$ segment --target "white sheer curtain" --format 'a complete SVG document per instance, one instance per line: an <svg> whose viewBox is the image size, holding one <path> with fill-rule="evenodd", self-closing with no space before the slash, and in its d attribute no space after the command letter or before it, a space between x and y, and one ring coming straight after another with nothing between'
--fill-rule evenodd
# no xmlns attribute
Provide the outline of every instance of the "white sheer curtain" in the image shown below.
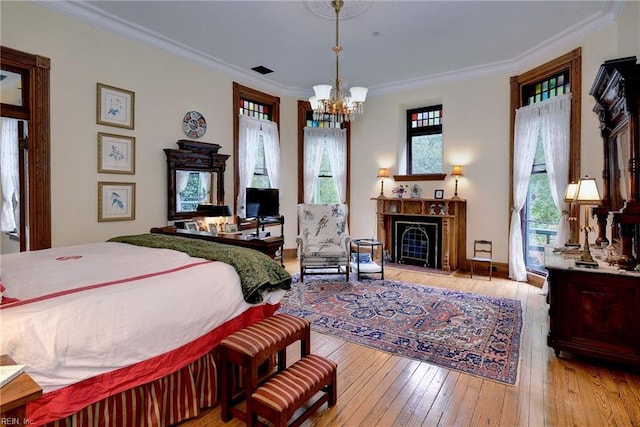
<svg viewBox="0 0 640 427"><path fill-rule="evenodd" d="M541 131L550 190L554 203L559 212L566 212L567 207L563 197L568 183L569 165L570 131L571 99L571 93L551 99L542 107L546 114L541 114L542 122ZM558 224L558 230L556 238L557 244L563 244L567 241L568 229L568 220L562 215Z"/></svg>
<svg viewBox="0 0 640 427"><path fill-rule="evenodd" d="M0 134L0 183L2 191L2 202L0 214L0 231L5 232L9 232L16 231L18 227L19 205L19 159L18 136L18 119L3 118L0 122L1 127Z"/></svg>
<svg viewBox="0 0 640 427"><path fill-rule="evenodd" d="M527 277L523 251L523 243L520 212L525 204L536 147L540 137L545 149L545 160L547 164L547 171L554 200L560 200L567 183L568 175L569 129L570 107L570 93L542 102L523 107L516 111L514 138L514 154L513 199L514 203L512 207L509 242L509 277L514 280L521 281L526 281ZM563 232L566 237L566 227Z"/></svg>
<svg viewBox="0 0 640 427"><path fill-rule="evenodd" d="M347 157L346 129L336 129L340 132L336 132L331 139L327 139L327 144L330 166L331 166L333 181L335 185L338 197L342 203L346 203L346 173L347 167L346 163Z"/></svg>
<svg viewBox="0 0 640 427"><path fill-rule="evenodd" d="M266 166L268 173L269 182L271 188L280 188L281 165L280 146L278 129L276 123L269 121L261 121L262 125L262 131L265 159Z"/></svg>
<svg viewBox="0 0 640 427"><path fill-rule="evenodd" d="M304 157L303 161L304 191L304 199L305 203L313 203L314 196L321 164L322 151L326 142L329 155L329 160L332 171L333 180L339 199L344 202L346 191L346 130L333 128L324 128L304 127Z"/></svg>
<svg viewBox="0 0 640 427"><path fill-rule="evenodd" d="M218 202L210 197L211 183L211 172L199 172L199 179L202 190L202 194L199 194L199 203L206 203L213 202L215 205Z"/></svg>
<svg viewBox="0 0 640 427"><path fill-rule="evenodd" d="M176 212L182 212L183 210L181 193L187 188L188 180L191 172L183 170L176 170L176 201L177 207Z"/></svg>

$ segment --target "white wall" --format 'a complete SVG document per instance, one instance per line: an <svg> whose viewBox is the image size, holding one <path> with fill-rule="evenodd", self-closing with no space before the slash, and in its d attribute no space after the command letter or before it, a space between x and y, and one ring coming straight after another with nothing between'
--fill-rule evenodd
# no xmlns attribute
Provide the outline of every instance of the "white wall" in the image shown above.
<svg viewBox="0 0 640 427"><path fill-rule="evenodd" d="M149 228L166 223L166 169L163 148L176 147L175 141L184 138L180 122L184 112L198 110L207 118L208 130L202 141L221 144L221 153L232 154L232 78L150 47L72 19L30 2L1 2L1 45L51 58L52 180L52 237L54 247L104 240L116 235L148 232ZM464 164L464 176L459 181L458 194L468 200L468 241L478 238L492 239L496 244L495 258L500 262L507 262L509 207L509 76L523 72L578 46L583 47L582 173L601 178L602 152L597 120L592 111L593 102L588 93L598 68L602 61L623 56L640 55L639 4L630 1L618 23L575 45L551 52L541 61L514 72L425 87L421 89L379 96L370 96L365 105L365 113L352 126L351 234L355 237L371 237L375 226L375 204L370 198L378 195L380 182L376 177L378 167L389 167L396 173L398 145L404 143L404 112L407 108L440 102L444 104L445 172L449 173L452 164ZM281 190L287 248L295 248L297 184L297 100L281 96L281 135L283 172ZM98 82L134 91L136 95L136 129L129 131L95 124L96 86ZM137 209L135 221L97 223L97 181L137 182ZM97 174L97 135L99 131L136 136L136 175ZM445 188L445 197L453 196L454 181L448 176L444 182L421 182L425 196L431 196L435 188ZM233 161L230 157L226 177L226 204L233 204ZM388 196L393 183L387 180L384 190Z"/></svg>

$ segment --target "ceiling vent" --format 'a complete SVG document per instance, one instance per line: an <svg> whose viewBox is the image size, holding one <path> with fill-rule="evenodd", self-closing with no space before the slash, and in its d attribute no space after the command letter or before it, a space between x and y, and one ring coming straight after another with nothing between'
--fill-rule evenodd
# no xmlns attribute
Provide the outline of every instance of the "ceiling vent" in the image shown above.
<svg viewBox="0 0 640 427"><path fill-rule="evenodd" d="M273 72L273 70L263 66L255 66L257 67L253 67L252 70L264 75L268 74Z"/></svg>

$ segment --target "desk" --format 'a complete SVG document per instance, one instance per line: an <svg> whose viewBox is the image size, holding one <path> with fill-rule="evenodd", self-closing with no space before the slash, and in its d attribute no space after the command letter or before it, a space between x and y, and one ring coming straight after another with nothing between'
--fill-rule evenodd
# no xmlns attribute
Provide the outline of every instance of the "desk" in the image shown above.
<svg viewBox="0 0 640 427"><path fill-rule="evenodd" d="M598 269L579 268L575 266L575 260L554 252L553 248L545 247L545 267L548 271L549 297L549 330L547 342L558 356L561 350L609 361L640 366L640 277L640 273L626 272L602 263Z"/></svg>
<svg viewBox="0 0 640 427"><path fill-rule="evenodd" d="M380 241L373 239L356 239L351 241L352 251L355 245L356 261L351 263L353 269L355 267L357 274L357 280L360 280L361 274L381 274L381 280L384 280L384 256L382 248L382 244ZM361 264L360 261L360 251L361 247L370 249L372 262ZM376 246L380 248L380 265L374 262L373 261Z"/></svg>
<svg viewBox="0 0 640 427"><path fill-rule="evenodd" d="M31 420L26 419L26 404L42 396L42 389L25 371L0 389L0 426L16 425L21 426L30 424ZM0 365L8 365L15 364L13 360L7 355L0 355Z"/></svg>
<svg viewBox="0 0 640 427"><path fill-rule="evenodd" d="M174 226L167 226L165 227L157 227L151 228L150 232L153 233L178 236L216 242L226 244L254 249L264 253L274 259L278 258L278 250L280 250L279 258L282 266L284 259L284 253L283 249L284 239L276 236L263 238L254 238L248 239L239 234L229 234L214 236L207 232L191 230L178 229Z"/></svg>

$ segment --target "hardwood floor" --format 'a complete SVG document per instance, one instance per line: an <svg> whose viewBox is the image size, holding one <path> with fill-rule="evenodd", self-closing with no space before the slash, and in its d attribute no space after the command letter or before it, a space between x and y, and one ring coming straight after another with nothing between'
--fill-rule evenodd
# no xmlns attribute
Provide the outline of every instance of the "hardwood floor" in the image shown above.
<svg viewBox="0 0 640 427"><path fill-rule="evenodd" d="M640 426L640 370L581 359L563 352L558 359L546 343L548 328L547 305L539 287L493 277L492 282L482 276L471 279L466 275L445 276L388 268L385 272L385 278L520 300L523 308L523 327L519 378L516 386L509 386L414 360L392 355L326 335L312 333L312 352L328 357L338 363L338 400L336 406L329 408L325 405L302 425L307 426L514 426ZM185 427L244 426L235 418L227 424L220 420L220 409L216 407L197 418L180 425ZM297 273L298 263L293 260L285 262L288 271ZM297 347L287 355L293 361L299 356Z"/></svg>

